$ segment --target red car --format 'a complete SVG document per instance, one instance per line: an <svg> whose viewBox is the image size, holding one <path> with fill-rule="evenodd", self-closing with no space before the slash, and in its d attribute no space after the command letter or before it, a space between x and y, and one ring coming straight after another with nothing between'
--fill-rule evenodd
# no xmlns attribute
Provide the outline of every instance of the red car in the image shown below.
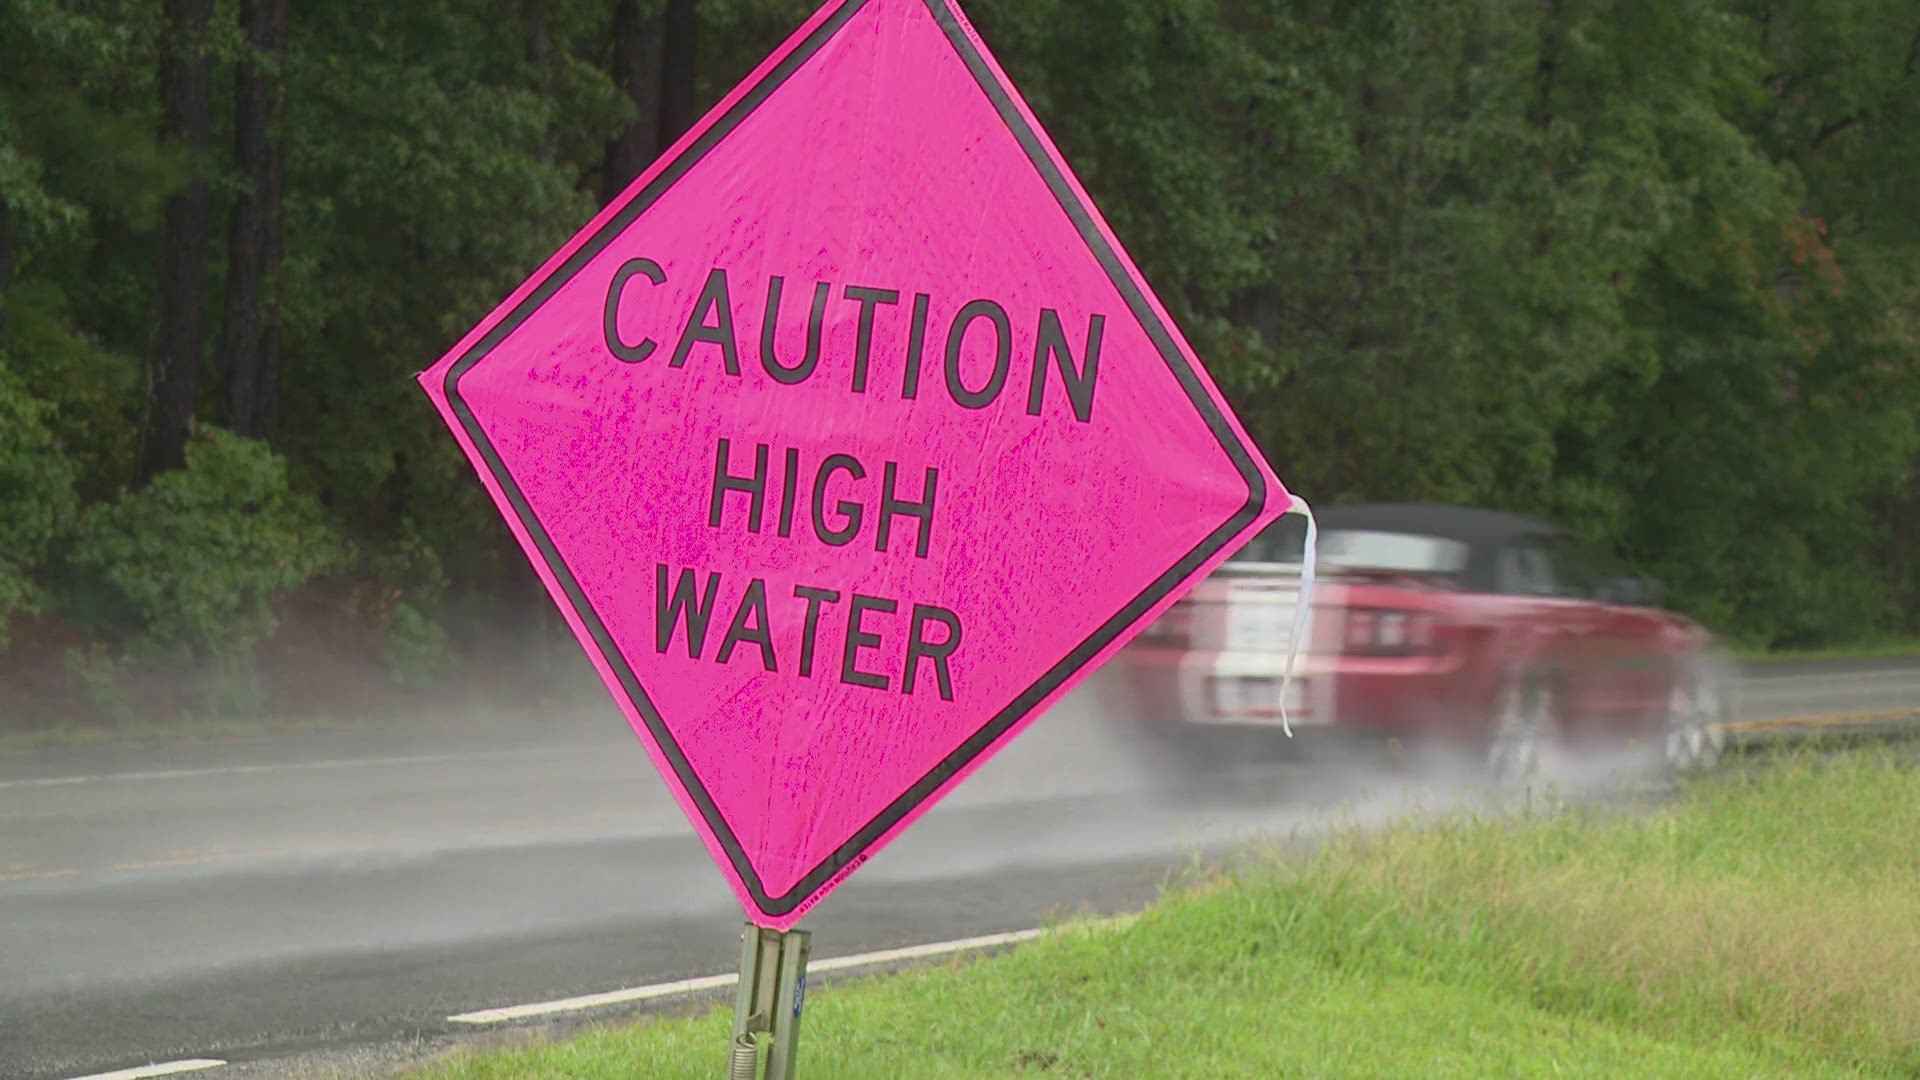
<svg viewBox="0 0 1920 1080"><path fill-rule="evenodd" d="M1632 742L1658 749L1666 766L1680 772L1712 765L1723 747L1721 725L1731 718L1730 686L1710 633L1686 617L1660 609L1655 586L1619 572L1560 528L1533 518L1468 508L1409 504L1332 506L1320 514L1319 582L1287 712L1297 736L1388 736L1470 750L1500 779L1521 779L1539 769L1543 750ZM1142 726L1199 771L1277 749L1281 689L1305 524L1289 516L1247 547L1128 647L1115 666Z"/></svg>

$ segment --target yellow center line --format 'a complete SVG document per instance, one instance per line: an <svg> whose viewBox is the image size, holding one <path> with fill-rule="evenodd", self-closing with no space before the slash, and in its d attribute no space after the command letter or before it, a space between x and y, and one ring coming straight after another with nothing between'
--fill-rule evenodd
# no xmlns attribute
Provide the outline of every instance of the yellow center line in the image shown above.
<svg viewBox="0 0 1920 1080"><path fill-rule="evenodd" d="M1731 732L1805 727L1818 728L1895 720L1920 719L1920 707L1852 713L1840 713L1766 720L1739 721L1721 725L1721 730Z"/></svg>
<svg viewBox="0 0 1920 1080"><path fill-rule="evenodd" d="M105 869L109 872L119 872L145 870L180 868L207 865L221 861L229 853L209 853L197 855L184 855L141 861L112 864Z"/></svg>
<svg viewBox="0 0 1920 1080"><path fill-rule="evenodd" d="M39 870L0 873L0 882L40 880L78 876L84 871L76 868L61 868L57 869Z"/></svg>

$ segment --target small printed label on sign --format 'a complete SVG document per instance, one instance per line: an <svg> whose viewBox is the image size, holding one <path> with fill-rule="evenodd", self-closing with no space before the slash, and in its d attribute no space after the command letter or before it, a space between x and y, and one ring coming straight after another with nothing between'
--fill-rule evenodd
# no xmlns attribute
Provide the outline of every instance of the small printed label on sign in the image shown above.
<svg viewBox="0 0 1920 1080"><path fill-rule="evenodd" d="M806 976L803 972L798 978L796 986L793 1013L794 1018L799 1018L802 1011L806 986Z"/></svg>

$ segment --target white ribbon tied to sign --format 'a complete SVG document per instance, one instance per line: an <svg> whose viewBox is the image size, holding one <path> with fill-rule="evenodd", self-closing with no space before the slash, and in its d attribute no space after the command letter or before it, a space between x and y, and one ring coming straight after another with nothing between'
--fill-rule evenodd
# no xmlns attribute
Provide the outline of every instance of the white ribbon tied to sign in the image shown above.
<svg viewBox="0 0 1920 1080"><path fill-rule="evenodd" d="M1310 506L1304 498L1293 493L1292 503L1286 513L1299 513L1306 518L1306 535L1304 545L1299 587L1296 598L1292 631L1288 645L1288 654L1281 689L1281 717L1284 731L1288 738L1293 737L1287 706L1288 697L1294 675L1295 662L1311 615L1311 599L1315 581L1317 536L1317 526Z"/></svg>

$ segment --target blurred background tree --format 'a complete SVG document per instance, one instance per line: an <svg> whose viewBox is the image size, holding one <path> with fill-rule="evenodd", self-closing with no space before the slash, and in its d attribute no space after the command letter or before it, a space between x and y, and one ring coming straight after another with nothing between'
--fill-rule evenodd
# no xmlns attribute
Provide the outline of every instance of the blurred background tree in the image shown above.
<svg viewBox="0 0 1920 1080"><path fill-rule="evenodd" d="M1677 604L1752 645L1813 645L1920 629L1920 13L1906 0L1109 0L973 0L967 8L1289 483L1319 501L1420 498L1538 512L1565 521L1667 581ZM339 0L0 0L0 620L17 654L56 641L125 653L163 640L242 657L311 621L334 622L405 686L558 630L528 568L410 379L628 183L810 12L813 0ZM231 633L186 623L231 618Z"/></svg>

